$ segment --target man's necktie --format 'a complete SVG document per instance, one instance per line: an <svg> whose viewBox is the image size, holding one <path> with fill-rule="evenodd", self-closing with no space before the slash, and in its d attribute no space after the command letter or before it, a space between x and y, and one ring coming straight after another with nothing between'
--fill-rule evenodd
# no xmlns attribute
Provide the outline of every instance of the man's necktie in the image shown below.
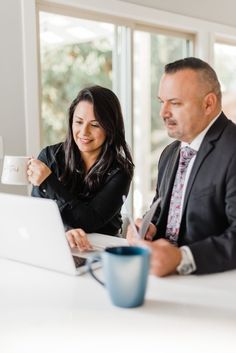
<svg viewBox="0 0 236 353"><path fill-rule="evenodd" d="M166 237L171 243L176 244L178 239L180 223L181 221L181 205L183 193L183 189L187 168L191 159L197 152L191 148L187 146L180 149L180 156L179 163L175 179L171 197L169 210L168 217L166 232Z"/></svg>

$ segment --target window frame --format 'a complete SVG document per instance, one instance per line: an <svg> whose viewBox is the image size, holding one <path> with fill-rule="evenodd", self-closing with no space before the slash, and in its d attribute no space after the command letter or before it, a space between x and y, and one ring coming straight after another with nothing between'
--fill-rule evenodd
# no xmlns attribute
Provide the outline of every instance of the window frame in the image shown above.
<svg viewBox="0 0 236 353"><path fill-rule="evenodd" d="M115 0L99 0L99 7L98 0L59 0L52 0L48 1L42 0L21 0L22 30L23 57L25 113L26 137L26 154L37 156L40 149L40 108L41 104L40 99L40 76L39 53L39 33L38 14L40 10L71 16L80 15L76 17L100 21L109 22L115 24L124 26L128 28L126 35L129 42L129 48L125 48L124 59L127 64L126 69L128 84L121 85L121 102L124 113L128 118L126 122L126 132L127 138L132 150L133 146L132 128L133 124L133 67L132 58L133 32L135 29L152 31L156 33L174 34L194 37L193 46L194 55L199 57L213 65L214 61L214 42L216 37L222 37L236 40L236 28L186 16L172 13L143 6Z"/></svg>

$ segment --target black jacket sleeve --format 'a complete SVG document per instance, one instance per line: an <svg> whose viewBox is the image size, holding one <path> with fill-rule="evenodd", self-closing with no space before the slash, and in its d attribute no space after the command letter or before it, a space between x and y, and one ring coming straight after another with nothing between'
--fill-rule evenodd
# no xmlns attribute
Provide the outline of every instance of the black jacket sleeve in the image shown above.
<svg viewBox="0 0 236 353"><path fill-rule="evenodd" d="M80 200L75 198L65 202L63 206L62 215L66 223L70 223L69 226L76 227L80 226L89 232L93 232L104 227L104 225L110 221L120 210L123 203L122 199L122 195L127 196L129 190L130 180L122 171L117 171L107 179L106 183L96 195L91 199L87 201Z"/></svg>
<svg viewBox="0 0 236 353"><path fill-rule="evenodd" d="M131 179L123 170L116 168L110 172L100 189L94 196L86 200L82 199L68 191L58 178L57 171L53 171L45 181L38 187L33 187L32 196L48 198L52 199L56 201L60 210L63 221L66 228L76 228L80 227L89 232L96 232L104 227L113 217L119 213L123 203L122 199L122 195L127 196L129 190ZM50 169L52 166L52 161L47 159L47 150L45 149L39 154L39 159L49 166Z"/></svg>

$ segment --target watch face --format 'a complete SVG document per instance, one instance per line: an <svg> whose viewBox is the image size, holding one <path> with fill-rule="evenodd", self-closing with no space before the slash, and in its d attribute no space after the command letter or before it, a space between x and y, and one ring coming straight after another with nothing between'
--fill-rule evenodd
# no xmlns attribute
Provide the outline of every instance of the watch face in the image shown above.
<svg viewBox="0 0 236 353"><path fill-rule="evenodd" d="M191 266L187 264L184 264L181 269L181 273L184 274L190 273L188 272L191 271Z"/></svg>
<svg viewBox="0 0 236 353"><path fill-rule="evenodd" d="M187 263L180 265L177 270L179 273L180 274L184 275L189 274L193 271L193 268L191 264L185 264Z"/></svg>
<svg viewBox="0 0 236 353"><path fill-rule="evenodd" d="M186 247L182 247L180 248L181 252L182 258L180 263L177 268L177 272L182 275L186 275L192 273L195 269L194 265L191 260L191 258L189 258L188 253L185 248Z"/></svg>

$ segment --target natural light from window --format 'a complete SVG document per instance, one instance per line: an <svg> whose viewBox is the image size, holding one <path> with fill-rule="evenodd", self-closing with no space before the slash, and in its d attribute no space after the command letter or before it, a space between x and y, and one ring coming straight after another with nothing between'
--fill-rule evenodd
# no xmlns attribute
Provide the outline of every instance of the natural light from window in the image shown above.
<svg viewBox="0 0 236 353"><path fill-rule="evenodd" d="M98 84L112 89L112 59L114 43L114 25L106 23L81 19L44 12L40 12L40 51L41 73L41 142L42 146L53 144L64 140L67 127L67 112L70 104L77 94L79 90L89 85Z"/></svg>
<svg viewBox="0 0 236 353"><path fill-rule="evenodd" d="M188 56L192 54L192 42L188 39L181 37L162 34L155 34L144 31L135 31L134 36L134 133L134 157L135 165L134 188L134 201L133 201L135 217L140 217L148 209L155 194L157 171L157 165L161 152L167 144L172 141L168 136L161 119L159 116L160 107L157 98L159 82L165 65L169 62Z"/></svg>
<svg viewBox="0 0 236 353"><path fill-rule="evenodd" d="M221 85L222 92L222 96L223 110L227 117L232 120L236 123L236 74L235 76L236 70L236 44L232 45L221 43L215 43L214 49L215 61L215 69L219 78Z"/></svg>

